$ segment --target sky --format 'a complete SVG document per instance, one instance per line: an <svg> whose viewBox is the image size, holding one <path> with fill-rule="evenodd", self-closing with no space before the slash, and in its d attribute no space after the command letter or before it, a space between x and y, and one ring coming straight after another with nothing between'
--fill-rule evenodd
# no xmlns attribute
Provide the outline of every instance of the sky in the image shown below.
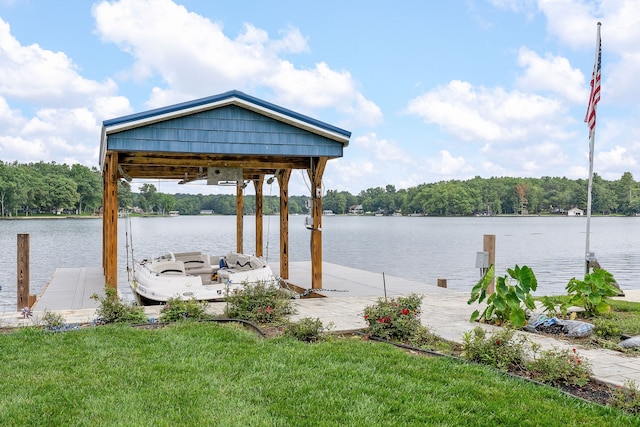
<svg viewBox="0 0 640 427"><path fill-rule="evenodd" d="M328 162L323 179L324 189L358 193L369 188L393 185L397 190L441 181L497 177L558 177L589 179L589 134L585 119L596 52L597 21L602 23L602 86L595 133L594 172L608 180L617 180L627 171L640 180L640 0L364 0L303 2L298 0L123 0L119 1L35 0L0 0L0 160L7 162L55 162L99 167L100 130L104 120L234 90L240 91L352 132L344 157ZM153 182L160 192L217 194L230 190L197 183L182 186L167 182ZM290 195L307 195L309 185L302 171L294 171L290 183Z"/></svg>

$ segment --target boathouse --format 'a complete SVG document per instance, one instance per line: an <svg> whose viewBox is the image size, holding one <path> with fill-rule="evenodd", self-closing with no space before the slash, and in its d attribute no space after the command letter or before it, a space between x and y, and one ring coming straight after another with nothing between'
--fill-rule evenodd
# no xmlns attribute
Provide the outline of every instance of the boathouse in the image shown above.
<svg viewBox="0 0 640 427"><path fill-rule="evenodd" d="M328 160L342 157L351 136L350 132L235 90L217 95L103 121L100 149L100 163L103 179L103 239L102 262L107 286L117 288L117 258L118 180L151 179L173 180L184 183L195 180L206 180L208 184L233 184L236 189L237 220L236 225L237 252L243 252L243 190L249 183L254 186L256 198L256 256L263 256L262 186L265 179L277 179L280 191L280 276L285 280L289 278L288 228L288 184L292 169L306 170L311 184L311 219L308 225L311 231L311 281L313 289L322 289L322 177Z"/></svg>

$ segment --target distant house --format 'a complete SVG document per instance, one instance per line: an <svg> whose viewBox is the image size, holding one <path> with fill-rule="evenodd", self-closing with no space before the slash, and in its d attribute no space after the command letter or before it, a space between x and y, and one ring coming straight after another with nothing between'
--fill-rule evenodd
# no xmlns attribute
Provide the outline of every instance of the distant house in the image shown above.
<svg viewBox="0 0 640 427"><path fill-rule="evenodd" d="M352 215L363 215L364 213L363 207L360 203L360 205L353 205L349 207L349 209L348 213Z"/></svg>
<svg viewBox="0 0 640 427"><path fill-rule="evenodd" d="M568 216L582 216L584 215L584 211L576 207L573 208L568 210L567 213Z"/></svg>
<svg viewBox="0 0 640 427"><path fill-rule="evenodd" d="M211 215L213 214L213 210L201 210L200 213L200 215Z"/></svg>

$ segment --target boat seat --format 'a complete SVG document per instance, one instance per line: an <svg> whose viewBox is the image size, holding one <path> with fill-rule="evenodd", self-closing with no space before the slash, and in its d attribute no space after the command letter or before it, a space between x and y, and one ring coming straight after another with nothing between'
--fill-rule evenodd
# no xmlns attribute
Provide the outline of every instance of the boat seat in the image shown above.
<svg viewBox="0 0 640 427"><path fill-rule="evenodd" d="M153 271L158 274L185 274L185 267L183 261L165 261L161 262L155 263L153 267Z"/></svg>
<svg viewBox="0 0 640 427"><path fill-rule="evenodd" d="M266 262L262 259L252 255L241 254L237 253L231 253L226 255L225 259L227 267L232 269L241 270L248 270L260 268L266 266Z"/></svg>

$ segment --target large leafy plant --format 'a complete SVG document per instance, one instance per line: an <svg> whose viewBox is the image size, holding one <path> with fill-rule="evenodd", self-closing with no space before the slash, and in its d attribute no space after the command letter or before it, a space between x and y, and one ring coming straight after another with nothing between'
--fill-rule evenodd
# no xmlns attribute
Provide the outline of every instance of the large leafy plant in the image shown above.
<svg viewBox="0 0 640 427"><path fill-rule="evenodd" d="M488 293L488 288L493 281L495 273L495 268L493 264L484 276L472 289L468 304L475 302L482 303L486 300L487 306L481 314L477 309L472 314L470 321L490 322L497 324L511 323L516 328L522 327L526 322L526 316L525 309L535 310L535 304L531 292L537 289L537 280L532 269L527 266L520 267L517 265L512 269L507 270L508 275L497 277L494 293Z"/></svg>
<svg viewBox="0 0 640 427"><path fill-rule="evenodd" d="M585 310L585 315L589 317L610 311L610 306L606 298L618 295L620 290L614 285L616 282L612 274L603 269L597 269L592 272L585 275L584 280L571 279L565 288L569 295L568 306L574 305L583 307Z"/></svg>

